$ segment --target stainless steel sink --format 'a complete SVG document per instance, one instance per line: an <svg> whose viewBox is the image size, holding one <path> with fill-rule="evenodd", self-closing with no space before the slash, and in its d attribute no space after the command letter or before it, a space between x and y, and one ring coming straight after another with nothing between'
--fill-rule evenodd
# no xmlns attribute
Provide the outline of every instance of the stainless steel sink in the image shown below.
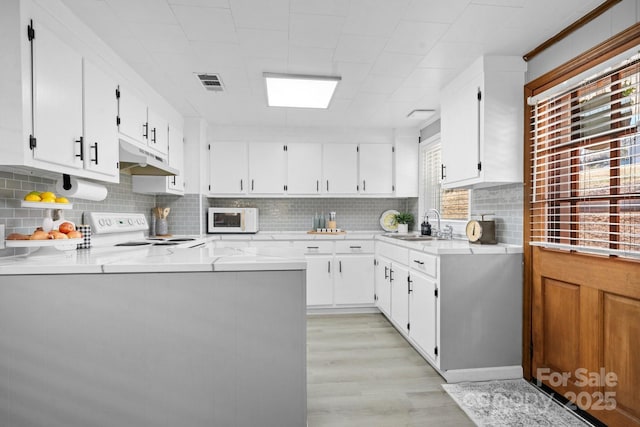
<svg viewBox="0 0 640 427"><path fill-rule="evenodd" d="M440 240L444 240L446 239L434 236L412 235L398 235L388 234L390 235L386 235L386 237L390 237L396 239L406 241L421 241Z"/></svg>

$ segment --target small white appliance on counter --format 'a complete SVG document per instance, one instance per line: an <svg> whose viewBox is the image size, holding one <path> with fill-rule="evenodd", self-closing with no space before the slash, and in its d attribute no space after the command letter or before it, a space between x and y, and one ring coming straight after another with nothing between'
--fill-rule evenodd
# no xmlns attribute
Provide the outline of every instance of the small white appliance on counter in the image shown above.
<svg viewBox="0 0 640 427"><path fill-rule="evenodd" d="M259 216L257 208L222 208L212 207L208 209L207 224L207 233L258 233Z"/></svg>

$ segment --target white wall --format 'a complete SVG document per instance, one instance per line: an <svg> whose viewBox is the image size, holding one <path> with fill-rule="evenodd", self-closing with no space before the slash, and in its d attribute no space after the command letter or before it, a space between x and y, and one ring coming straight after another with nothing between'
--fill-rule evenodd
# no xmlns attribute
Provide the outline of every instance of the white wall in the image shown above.
<svg viewBox="0 0 640 427"><path fill-rule="evenodd" d="M640 0L624 0L596 19L538 55L528 62L528 70L526 74L526 82L529 82L561 65L609 38L640 21Z"/></svg>

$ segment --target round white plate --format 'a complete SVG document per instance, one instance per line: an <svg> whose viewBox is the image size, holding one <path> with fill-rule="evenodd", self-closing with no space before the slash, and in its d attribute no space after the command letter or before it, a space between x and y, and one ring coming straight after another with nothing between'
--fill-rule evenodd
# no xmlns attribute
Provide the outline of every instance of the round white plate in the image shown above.
<svg viewBox="0 0 640 427"><path fill-rule="evenodd" d="M397 231L397 224L395 223L394 216L399 213L397 210L388 210L383 212L380 218L380 224L383 229L388 232Z"/></svg>

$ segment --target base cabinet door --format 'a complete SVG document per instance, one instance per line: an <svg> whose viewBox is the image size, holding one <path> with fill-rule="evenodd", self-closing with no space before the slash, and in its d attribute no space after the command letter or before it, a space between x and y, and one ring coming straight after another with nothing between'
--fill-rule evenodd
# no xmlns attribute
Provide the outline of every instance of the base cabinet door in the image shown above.
<svg viewBox="0 0 640 427"><path fill-rule="evenodd" d="M391 319L404 333L408 333L409 317L409 284L408 280L409 270L404 266L396 264L392 264L390 273L391 287Z"/></svg>
<svg viewBox="0 0 640 427"><path fill-rule="evenodd" d="M411 272L410 293L409 301L410 309L410 326L409 335L414 341L432 360L436 360L437 334L437 285L435 281L420 273Z"/></svg>
<svg viewBox="0 0 640 427"><path fill-rule="evenodd" d="M329 305L333 304L333 256L329 255L324 256L320 255L316 256L307 256L307 306L325 305Z"/></svg>
<svg viewBox="0 0 640 427"><path fill-rule="evenodd" d="M375 292L376 306L389 318L391 311L391 290L389 278L389 274L391 265L390 261L383 258L377 258L375 265Z"/></svg>
<svg viewBox="0 0 640 427"><path fill-rule="evenodd" d="M373 304L374 300L374 295L373 254L361 255L348 255L336 256L335 260L336 267L335 276L335 304Z"/></svg>

